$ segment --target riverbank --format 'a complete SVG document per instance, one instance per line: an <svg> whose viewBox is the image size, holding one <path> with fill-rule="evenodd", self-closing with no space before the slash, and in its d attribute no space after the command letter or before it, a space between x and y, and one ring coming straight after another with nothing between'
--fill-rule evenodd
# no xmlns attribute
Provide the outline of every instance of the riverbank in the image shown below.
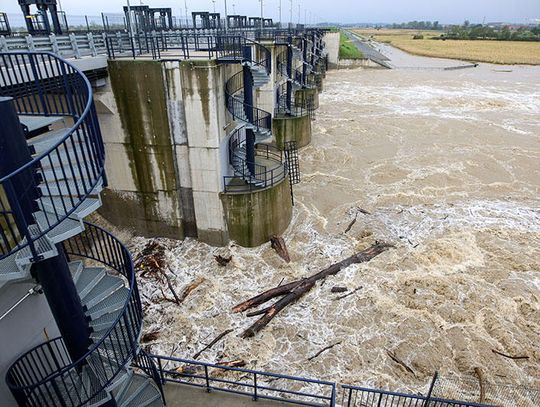
<svg viewBox="0 0 540 407"><path fill-rule="evenodd" d="M540 42L508 41L458 40L448 40L444 41L431 38L439 36L441 32L434 31L402 30L387 30L360 29L353 31L367 38L372 37L375 41L388 44L414 55L442 58L456 59L465 61L512 65L517 64L540 65ZM423 39L412 39L415 34L423 35Z"/></svg>

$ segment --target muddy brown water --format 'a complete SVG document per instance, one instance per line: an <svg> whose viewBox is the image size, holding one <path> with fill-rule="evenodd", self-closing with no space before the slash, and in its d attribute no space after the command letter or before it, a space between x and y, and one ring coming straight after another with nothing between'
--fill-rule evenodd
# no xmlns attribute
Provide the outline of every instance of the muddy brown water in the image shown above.
<svg viewBox="0 0 540 407"><path fill-rule="evenodd" d="M481 368L486 380L540 387L540 68L484 66L456 71L432 70L348 70L328 72L314 128L312 144L300 151L302 183L295 188L296 204L292 223L284 236L293 261L286 265L267 244L254 250L234 246L217 249L195 241L165 241L174 284L179 291L200 276L207 280L180 306L159 301L167 287L150 279L139 279L146 307L145 332L159 331L158 339L146 344L155 352L189 358L223 331L232 327L235 331L199 358L211 362L244 358L249 368L395 390L424 391L434 371L448 377L474 377L474 368ZM376 240L394 243L396 248L363 265L352 266L318 286L297 303L284 309L256 338L243 340L238 335L254 321L230 310L236 304L275 285L310 274L372 244ZM340 301L330 290L334 285L361 290ZM231 254L234 260L226 267L218 267L213 254ZM342 343L310 361L306 360L320 350L338 341ZM415 372L411 374L387 355L392 352ZM493 350L529 359L513 360L494 354ZM142 248L146 239L134 238L134 248ZM346 235L344 231L356 215L357 221Z"/></svg>

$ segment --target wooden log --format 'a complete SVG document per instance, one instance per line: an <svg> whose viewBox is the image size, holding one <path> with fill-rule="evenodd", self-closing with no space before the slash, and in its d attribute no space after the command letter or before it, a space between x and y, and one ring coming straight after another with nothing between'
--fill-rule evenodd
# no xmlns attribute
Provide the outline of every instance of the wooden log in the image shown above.
<svg viewBox="0 0 540 407"><path fill-rule="evenodd" d="M282 237L276 236L275 235L271 237L271 246L277 253L280 257L288 263L290 263L290 257L284 240Z"/></svg>
<svg viewBox="0 0 540 407"><path fill-rule="evenodd" d="M522 356L514 356L503 353L498 351L494 349L492 349L492 352L501 356L514 360L520 360L529 359L529 356L524 355Z"/></svg>
<svg viewBox="0 0 540 407"><path fill-rule="evenodd" d="M228 329L219 335L207 345L193 356L193 359L198 359L201 354L205 351L209 349L218 342L224 337L233 331L233 329Z"/></svg>
<svg viewBox="0 0 540 407"><path fill-rule="evenodd" d="M329 345L325 347L312 356L308 358L308 361L310 361L314 359L324 352L331 349L336 346L342 343L343 342L339 341L331 345Z"/></svg>
<svg viewBox="0 0 540 407"><path fill-rule="evenodd" d="M251 313L250 316L261 315L263 316L243 332L242 338L252 337L265 327L282 309L298 300L307 292L312 289L317 281L323 280L327 277L336 274L341 270L346 268L353 264L367 262L390 248L395 246L389 244L377 242L373 245L365 250L326 268L317 273L306 278L270 289L244 302L237 305L233 308L233 312L238 313L254 308L267 302L277 297L282 297L272 305L263 310Z"/></svg>

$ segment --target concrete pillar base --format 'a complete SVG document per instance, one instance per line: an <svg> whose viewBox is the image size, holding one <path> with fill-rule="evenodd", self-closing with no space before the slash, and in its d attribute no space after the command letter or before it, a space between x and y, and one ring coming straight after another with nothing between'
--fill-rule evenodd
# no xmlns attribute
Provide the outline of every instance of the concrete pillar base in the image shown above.
<svg viewBox="0 0 540 407"><path fill-rule="evenodd" d="M220 194L225 213L230 239L236 241L241 247L256 247L269 241L273 235L281 235L288 227L292 218L292 204L288 177L273 187L251 192L241 193L224 193Z"/></svg>
<svg viewBox="0 0 540 407"><path fill-rule="evenodd" d="M311 120L310 116L306 114L305 116L294 117L292 116L277 116L273 118L273 123L272 127L276 142L277 147L282 150L284 149L285 142L294 141L297 143L297 147L300 148L309 145L311 141L312 130L311 127Z"/></svg>

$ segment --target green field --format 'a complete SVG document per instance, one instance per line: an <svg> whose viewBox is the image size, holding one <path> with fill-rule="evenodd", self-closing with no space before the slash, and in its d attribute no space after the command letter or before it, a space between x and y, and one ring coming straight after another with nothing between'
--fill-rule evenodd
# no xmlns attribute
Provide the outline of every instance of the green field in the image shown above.
<svg viewBox="0 0 540 407"><path fill-rule="evenodd" d="M339 59L363 59L363 54L342 31L340 34L340 38Z"/></svg>

